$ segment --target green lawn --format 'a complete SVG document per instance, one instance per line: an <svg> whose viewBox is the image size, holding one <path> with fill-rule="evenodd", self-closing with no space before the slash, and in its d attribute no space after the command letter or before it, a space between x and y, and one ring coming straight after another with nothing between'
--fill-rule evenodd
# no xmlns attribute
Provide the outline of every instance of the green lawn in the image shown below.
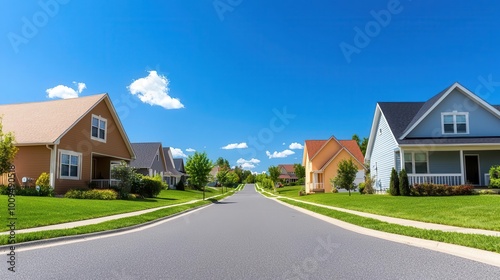
<svg viewBox="0 0 500 280"><path fill-rule="evenodd" d="M500 230L500 195L447 196L439 197L398 197L387 195L361 195L358 193L354 193L349 197L347 193L331 193L307 195L302 197L298 196L298 191L303 187L299 186L282 188L278 189L279 195L327 205L366 212L388 216L421 221L442 224L472 228L476 228L492 230Z"/></svg>
<svg viewBox="0 0 500 280"><path fill-rule="evenodd" d="M174 190L163 190L158 197L149 199L128 201L129 200L86 200L48 197L38 197L16 196L16 216L17 218L16 229L22 229L62 223L88 219L141 210L186 202L197 199L202 199L202 192L191 190L182 191ZM0 220L6 221L8 204L6 195L0 195L0 211ZM222 194L221 192L208 188L206 190L206 197ZM7 231L7 223L0 224L0 231Z"/></svg>
<svg viewBox="0 0 500 280"><path fill-rule="evenodd" d="M489 236L476 234L467 234L451 232L446 232L435 230L428 230L405 226L398 225L380 221L375 219L367 218L343 212L328 209L286 199L279 199L287 203L307 209L320 214L360 226L376 230L397 234L419 238L460 245L500 253L500 237Z"/></svg>

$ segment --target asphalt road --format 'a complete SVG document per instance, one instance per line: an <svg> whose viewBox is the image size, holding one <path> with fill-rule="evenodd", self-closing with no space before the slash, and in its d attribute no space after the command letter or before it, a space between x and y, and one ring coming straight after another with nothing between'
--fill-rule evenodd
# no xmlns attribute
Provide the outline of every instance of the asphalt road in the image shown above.
<svg viewBox="0 0 500 280"><path fill-rule="evenodd" d="M222 279L460 279L500 279L500 268L436 252L353 233L296 211L263 197L255 191L252 185L247 185L245 189L220 203L141 231L93 240L36 249L25 250L19 249L17 254L16 273L8 272L7 256L0 257L0 279Z"/></svg>

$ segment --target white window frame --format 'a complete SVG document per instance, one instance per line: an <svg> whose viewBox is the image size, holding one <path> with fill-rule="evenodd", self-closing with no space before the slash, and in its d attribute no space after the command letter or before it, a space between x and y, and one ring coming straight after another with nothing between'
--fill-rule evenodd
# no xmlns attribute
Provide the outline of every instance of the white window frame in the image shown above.
<svg viewBox="0 0 500 280"><path fill-rule="evenodd" d="M404 168L408 174L429 174L429 156L427 151L423 152L424 151L404 151L403 153L403 166L401 167L402 169ZM426 163L427 168L426 173L416 173L416 167L415 154L417 154L418 153L422 153L426 154ZM407 154L411 154L412 162L411 160L412 166L412 170L406 170L406 160L404 157Z"/></svg>
<svg viewBox="0 0 500 280"><path fill-rule="evenodd" d="M107 130L107 123L108 125L107 119L104 118L100 116L92 114L91 123L91 127L90 131L91 135L91 139L105 143L106 143L108 133ZM96 137L92 135L93 121L93 120L95 117L98 121L98 136L99 134L99 130L103 128L100 127L101 120L105 122L104 133L104 139L97 137Z"/></svg>
<svg viewBox="0 0 500 280"><path fill-rule="evenodd" d="M469 113L467 112L460 112L454 111L452 112L445 112L441 113L441 120L442 134L445 135L451 135L458 134L462 135L469 134ZM466 117L465 118L466 132L457 132L457 122L456 118L458 115L462 115ZM445 132L445 128L444 117L447 116L452 116L453 118L453 132Z"/></svg>
<svg viewBox="0 0 500 280"><path fill-rule="evenodd" d="M73 151L63 150L59 150L59 177L60 179L71 180L80 180L81 178L82 164L82 153L75 152ZM62 173L62 158L63 154L65 155L69 155L70 157L70 168L71 166L71 156L75 156L78 157L77 176L63 176Z"/></svg>

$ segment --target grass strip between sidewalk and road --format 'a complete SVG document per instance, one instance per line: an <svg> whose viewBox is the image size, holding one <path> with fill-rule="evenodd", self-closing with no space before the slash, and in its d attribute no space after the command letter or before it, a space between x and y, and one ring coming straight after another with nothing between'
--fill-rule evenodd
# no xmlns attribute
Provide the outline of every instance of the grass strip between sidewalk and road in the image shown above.
<svg viewBox="0 0 500 280"><path fill-rule="evenodd" d="M42 240L59 237L71 236L92 233L124 228L141 224L164 218L176 214L195 208L214 203L235 193L236 192L227 192L225 195L190 204L175 206L174 207L161 209L156 211L141 215L130 217L113 220L97 224L77 227L68 229L54 230L43 231L28 233L16 234L16 246L23 242ZM8 245L8 235L0 236L0 245Z"/></svg>
<svg viewBox="0 0 500 280"><path fill-rule="evenodd" d="M298 202L284 198L280 198L279 200L295 206L303 208L326 216L359 226L375 230L402 235L441 242L464 246L500 253L500 237L489 236L476 234L469 234L450 232L445 232L437 230L430 230L420 229L413 227L403 226L380 221L375 219L363 217L347 213Z"/></svg>

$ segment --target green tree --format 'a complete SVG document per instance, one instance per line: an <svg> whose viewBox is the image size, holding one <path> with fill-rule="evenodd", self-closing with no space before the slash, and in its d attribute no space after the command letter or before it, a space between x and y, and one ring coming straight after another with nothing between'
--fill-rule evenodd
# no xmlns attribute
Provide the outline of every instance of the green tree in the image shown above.
<svg viewBox="0 0 500 280"><path fill-rule="evenodd" d="M230 169L230 165L227 159L225 159L221 157L220 157L216 160L215 165L217 166L226 168L228 170Z"/></svg>
<svg viewBox="0 0 500 280"><path fill-rule="evenodd" d="M410 189L408 177L406 172L405 169L402 169L399 174L399 189L400 195L407 196L411 195L410 194Z"/></svg>
<svg viewBox="0 0 500 280"><path fill-rule="evenodd" d="M394 196L399 196L400 194L400 186L398 174L394 167L392 168L390 180L389 191L390 194Z"/></svg>
<svg viewBox="0 0 500 280"><path fill-rule="evenodd" d="M14 161L15 156L18 150L18 148L14 145L15 141L15 138L12 132L3 133L3 128L2 119L0 116L0 175L9 172Z"/></svg>
<svg viewBox="0 0 500 280"><path fill-rule="evenodd" d="M356 172L357 174L358 169L354 162L349 157L349 160L345 160L345 159L339 162L338 167L337 176L332 180L331 181L336 187L345 189L349 191L349 196L351 195L351 191L354 187L353 183L356 177Z"/></svg>
<svg viewBox="0 0 500 280"><path fill-rule="evenodd" d="M299 164L294 164L294 170L295 174L299 180L300 179L305 178L305 167L303 165Z"/></svg>
<svg viewBox="0 0 500 280"><path fill-rule="evenodd" d="M251 184L255 183L256 177L254 174L249 174L245 179L245 183L250 184Z"/></svg>
<svg viewBox="0 0 500 280"><path fill-rule="evenodd" d="M352 136L352 140L355 140L358 144L363 155L365 155L369 139L365 137L361 140L357 134L355 134Z"/></svg>
<svg viewBox="0 0 500 280"><path fill-rule="evenodd" d="M209 180L211 170L214 165L209 159L206 153L195 152L194 154L189 156L187 160L185 168L187 173L189 176L189 182L194 188L199 190L203 190L203 199L205 199L205 187Z"/></svg>
<svg viewBox="0 0 500 280"><path fill-rule="evenodd" d="M112 169L111 170L111 177L115 179L119 180L118 189L119 192L121 196L122 196L131 192L132 185L134 181L136 176L136 172L134 168L130 167L125 161L123 161L118 165L114 165Z"/></svg>
<svg viewBox="0 0 500 280"><path fill-rule="evenodd" d="M240 166L236 166L233 171L237 174L240 181L237 183L241 183L244 178L243 175L244 171Z"/></svg>
<svg viewBox="0 0 500 280"><path fill-rule="evenodd" d="M240 178L238 176L235 172L229 172L227 175L226 187L233 187L240 182Z"/></svg>
<svg viewBox="0 0 500 280"><path fill-rule="evenodd" d="M280 168L276 166L270 166L268 169L270 179L272 180L274 184L276 184L281 173Z"/></svg>
<svg viewBox="0 0 500 280"><path fill-rule="evenodd" d="M269 176L265 173L259 173L261 174L257 174L255 177L255 182L260 183L262 183L264 179L267 179L268 177Z"/></svg>

